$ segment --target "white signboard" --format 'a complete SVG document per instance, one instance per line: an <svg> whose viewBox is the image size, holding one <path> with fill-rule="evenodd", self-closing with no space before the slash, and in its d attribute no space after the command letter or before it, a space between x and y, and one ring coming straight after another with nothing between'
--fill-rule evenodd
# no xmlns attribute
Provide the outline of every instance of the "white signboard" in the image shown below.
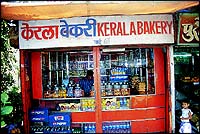
<svg viewBox="0 0 200 134"><path fill-rule="evenodd" d="M174 43L174 38L173 19L172 15L168 14L164 14L160 15L146 15L124 16L100 16L82 17L68 18L48 20L23 21L19 21L19 39L20 49L35 49L46 48L63 47L86 46L99 46L106 45L141 44L170 44Z"/></svg>

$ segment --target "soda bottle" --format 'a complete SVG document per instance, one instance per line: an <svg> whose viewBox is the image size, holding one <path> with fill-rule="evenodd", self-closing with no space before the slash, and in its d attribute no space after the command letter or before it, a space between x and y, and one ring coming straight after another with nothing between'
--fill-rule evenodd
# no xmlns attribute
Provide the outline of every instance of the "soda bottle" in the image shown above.
<svg viewBox="0 0 200 134"><path fill-rule="evenodd" d="M68 97L73 97L73 86L70 84L69 83L67 94Z"/></svg>
<svg viewBox="0 0 200 134"><path fill-rule="evenodd" d="M84 132L87 133L88 133L88 125L86 123L84 126Z"/></svg>

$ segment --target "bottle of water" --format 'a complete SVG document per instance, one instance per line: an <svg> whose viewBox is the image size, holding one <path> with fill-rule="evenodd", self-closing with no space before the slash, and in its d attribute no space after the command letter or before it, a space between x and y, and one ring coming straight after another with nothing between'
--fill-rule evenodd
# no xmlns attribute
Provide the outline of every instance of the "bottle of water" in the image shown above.
<svg viewBox="0 0 200 134"><path fill-rule="evenodd" d="M113 126L113 133L116 133L116 123L114 123Z"/></svg>
<svg viewBox="0 0 200 134"><path fill-rule="evenodd" d="M123 106L125 110L127 107L127 100L126 99L128 98L124 97L123 100Z"/></svg>
<svg viewBox="0 0 200 134"><path fill-rule="evenodd" d="M124 104L123 103L123 98L120 98L120 109L123 109Z"/></svg>
<svg viewBox="0 0 200 134"><path fill-rule="evenodd" d="M126 129L127 131L126 126L126 122L123 122L122 127L123 133L127 133L127 132Z"/></svg>
<svg viewBox="0 0 200 134"><path fill-rule="evenodd" d="M88 124L88 133L92 133L92 125L90 124Z"/></svg>
<svg viewBox="0 0 200 134"><path fill-rule="evenodd" d="M79 85L80 84L76 84L76 86L74 92L74 96L76 97L80 97L81 95L81 89Z"/></svg>
<svg viewBox="0 0 200 134"><path fill-rule="evenodd" d="M70 84L69 83L67 94L68 97L73 97L73 86Z"/></svg>
<svg viewBox="0 0 200 134"><path fill-rule="evenodd" d="M88 125L86 123L84 126L84 132L87 133L88 133Z"/></svg>
<svg viewBox="0 0 200 134"><path fill-rule="evenodd" d="M109 133L109 125L107 124L105 124L105 131L106 129L105 133Z"/></svg>
<svg viewBox="0 0 200 134"><path fill-rule="evenodd" d="M106 129L105 125L102 125L103 134L104 132L106 134Z"/></svg>
<svg viewBox="0 0 200 134"><path fill-rule="evenodd" d="M130 122L127 122L127 126L126 124L127 129L127 133L131 133L131 129Z"/></svg>
<svg viewBox="0 0 200 134"><path fill-rule="evenodd" d="M109 124L109 129L110 133L112 133L112 129L113 129L112 123Z"/></svg>
<svg viewBox="0 0 200 134"><path fill-rule="evenodd" d="M94 123L92 126L92 133L96 133L96 128Z"/></svg>

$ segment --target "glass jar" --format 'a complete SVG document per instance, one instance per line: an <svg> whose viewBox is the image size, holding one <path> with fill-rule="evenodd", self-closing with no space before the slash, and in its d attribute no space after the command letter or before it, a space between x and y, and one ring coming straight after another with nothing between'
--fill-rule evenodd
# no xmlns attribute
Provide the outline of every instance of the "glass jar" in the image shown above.
<svg viewBox="0 0 200 134"><path fill-rule="evenodd" d="M116 96L120 96L121 94L120 86L118 82L114 84L114 95Z"/></svg>
<svg viewBox="0 0 200 134"><path fill-rule="evenodd" d="M113 89L112 91L113 87L109 82L106 86L106 96L112 96L113 94Z"/></svg>
<svg viewBox="0 0 200 134"><path fill-rule="evenodd" d="M124 82L121 86L121 93L123 96L130 95L130 90L128 86L128 83Z"/></svg>

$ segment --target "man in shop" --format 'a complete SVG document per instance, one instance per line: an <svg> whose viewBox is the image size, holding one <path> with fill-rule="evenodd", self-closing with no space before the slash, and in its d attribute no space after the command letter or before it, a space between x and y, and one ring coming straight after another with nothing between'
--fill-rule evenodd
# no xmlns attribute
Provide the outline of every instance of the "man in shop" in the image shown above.
<svg viewBox="0 0 200 134"><path fill-rule="evenodd" d="M81 79L79 83L81 88L82 88L83 91L84 89L84 95L85 97L89 97L90 96L90 92L94 83L93 72L92 70L87 70L86 78L85 76L83 79Z"/></svg>

